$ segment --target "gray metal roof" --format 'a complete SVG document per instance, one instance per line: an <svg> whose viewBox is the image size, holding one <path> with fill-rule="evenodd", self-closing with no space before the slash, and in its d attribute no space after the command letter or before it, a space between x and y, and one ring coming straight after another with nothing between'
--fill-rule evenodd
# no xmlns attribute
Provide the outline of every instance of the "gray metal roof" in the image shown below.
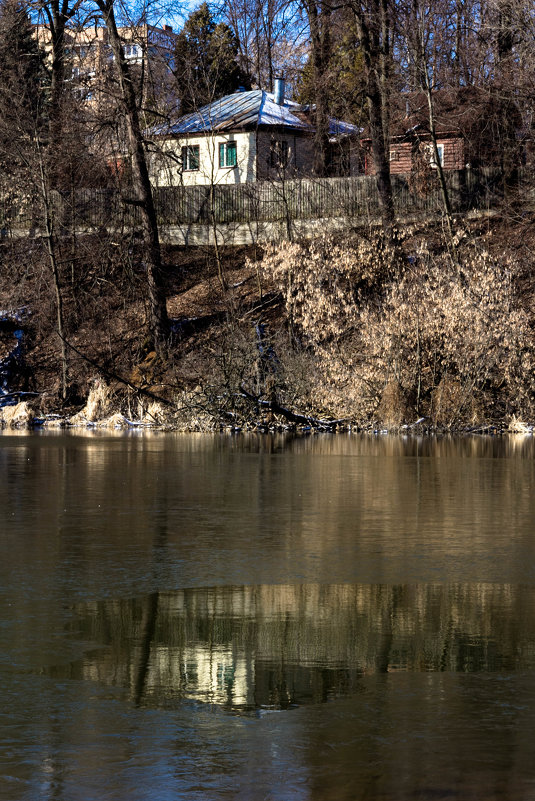
<svg viewBox="0 0 535 801"><path fill-rule="evenodd" d="M285 100L282 105L275 102L274 95L263 90L244 91L228 95L198 110L179 119L174 123L159 126L150 131L151 135L162 135L166 136L191 135L213 132L223 132L238 129L255 129L260 126L276 126L313 133L314 127L310 122L297 115L303 108L293 101ZM360 134L360 129L356 126L335 120L330 120L330 136Z"/></svg>

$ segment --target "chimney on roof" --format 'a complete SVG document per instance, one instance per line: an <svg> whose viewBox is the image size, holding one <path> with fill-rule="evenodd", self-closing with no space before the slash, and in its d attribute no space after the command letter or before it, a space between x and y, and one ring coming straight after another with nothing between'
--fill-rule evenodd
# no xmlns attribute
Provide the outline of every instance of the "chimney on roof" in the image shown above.
<svg viewBox="0 0 535 801"><path fill-rule="evenodd" d="M285 83L284 78L280 77L275 79L274 84L274 102L278 105L283 105L285 98Z"/></svg>

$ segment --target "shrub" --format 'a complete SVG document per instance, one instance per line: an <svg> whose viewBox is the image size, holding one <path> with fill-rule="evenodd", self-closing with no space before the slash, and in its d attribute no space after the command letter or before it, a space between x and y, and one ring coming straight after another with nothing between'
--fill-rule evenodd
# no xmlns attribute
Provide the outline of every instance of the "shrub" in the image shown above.
<svg viewBox="0 0 535 801"><path fill-rule="evenodd" d="M506 254L497 259L469 244L454 267L446 253L432 254L424 241L412 258L400 264L399 250L379 239L375 242L358 239L339 242L325 238L306 244L290 244L268 250L261 266L265 276L281 289L295 340L314 356L315 369L309 371L313 386L308 393L318 407L329 408L334 416L348 416L360 422L378 418L398 425L402 419L424 415L443 427L516 415L528 420L534 418L534 346L529 317L520 303L513 285L518 266Z"/></svg>

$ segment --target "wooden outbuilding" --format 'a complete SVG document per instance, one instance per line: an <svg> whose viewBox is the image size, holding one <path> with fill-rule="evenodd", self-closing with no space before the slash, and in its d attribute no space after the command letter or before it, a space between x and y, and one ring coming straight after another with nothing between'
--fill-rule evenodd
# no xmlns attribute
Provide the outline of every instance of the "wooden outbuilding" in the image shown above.
<svg viewBox="0 0 535 801"><path fill-rule="evenodd" d="M475 87L462 87L455 89L445 89L433 93L433 107L435 122L435 132L440 163L444 170L460 170L465 168L502 167L505 158L522 163L522 145L519 133L522 127L521 116L516 103L507 101L486 90ZM432 169L436 167L434 149L432 145L428 99L424 91L399 95L391 114L390 145L389 157L391 174L408 174L426 165ZM365 135L361 142L364 154L364 169L367 176L375 173L370 137Z"/></svg>

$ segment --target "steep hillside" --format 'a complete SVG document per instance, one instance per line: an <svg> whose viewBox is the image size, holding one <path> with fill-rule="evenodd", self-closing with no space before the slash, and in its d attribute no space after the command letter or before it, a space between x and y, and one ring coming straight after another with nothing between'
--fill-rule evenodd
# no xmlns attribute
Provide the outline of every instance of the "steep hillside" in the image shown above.
<svg viewBox="0 0 535 801"><path fill-rule="evenodd" d="M21 394L40 418L54 412L65 418L83 410L91 387L106 385L107 399L102 413L120 412L131 418L142 416L152 404L153 416L174 426L202 429L221 426L328 425L325 421L339 420L338 425L399 427L415 424L457 428L499 426L515 421L535 423L532 375L535 359L533 337L535 227L531 218L473 223L458 234L453 254L445 245L441 226L404 231L393 250L370 231L322 243L267 248L267 259L256 249L168 249L165 254L168 307L174 333L157 353L147 333L144 275L136 263L135 250L127 243L84 239L63 263L62 279L68 382L66 399L61 398L61 343L58 336L55 297L44 250L37 241L2 242L0 376L5 392Z"/></svg>

